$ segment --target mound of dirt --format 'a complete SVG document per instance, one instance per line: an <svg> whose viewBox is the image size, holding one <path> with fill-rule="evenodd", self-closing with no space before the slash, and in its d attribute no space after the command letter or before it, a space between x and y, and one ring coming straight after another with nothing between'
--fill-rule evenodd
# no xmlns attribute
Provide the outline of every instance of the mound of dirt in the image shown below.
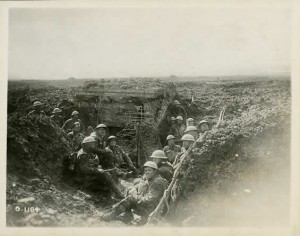
<svg viewBox="0 0 300 236"><path fill-rule="evenodd" d="M252 192L261 192L256 197L261 199L270 197L274 192L278 195L277 199L272 198L272 206L286 206L277 211L271 206L263 213L264 221L259 222L259 216L247 208L251 217L243 222L237 218L248 218L242 211L238 213L234 212L235 216L232 223L249 225L266 223L270 225L285 222L288 215L288 206L289 178L270 192L263 191L270 185L265 182L268 178L270 183L277 184L281 178L281 174L289 177L290 153L290 100L288 95L283 96L282 94L290 92L274 86L274 93L269 92L273 90L264 88L257 89L269 91L260 96L252 98L259 101L262 96L270 104L266 105L257 104L253 105L247 104L247 108L237 114L233 114L227 111L227 117L218 128L214 128L208 132L206 140L202 148L194 148L189 160L185 162L180 177L172 190L173 206L170 220L174 220L179 225L187 218L186 225L208 226L225 225L231 222L225 218L221 219L220 215L224 215L221 209L225 209L223 200L235 198L235 188L245 188L246 194ZM240 108L247 96L235 100ZM252 205L252 209L262 209L258 201ZM229 88L234 90L238 89L233 86ZM251 185L251 191L246 187ZM281 94L276 98L275 94ZM207 114L201 114L202 118ZM235 118L229 119L232 115ZM282 187L282 191L277 190Z"/></svg>

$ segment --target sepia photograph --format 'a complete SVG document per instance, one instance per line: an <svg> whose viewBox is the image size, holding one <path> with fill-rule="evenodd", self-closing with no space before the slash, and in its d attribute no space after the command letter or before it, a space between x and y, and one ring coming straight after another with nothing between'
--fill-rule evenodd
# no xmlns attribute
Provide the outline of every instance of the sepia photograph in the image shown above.
<svg viewBox="0 0 300 236"><path fill-rule="evenodd" d="M291 71L293 10L287 6L232 6L162 7L144 6L58 7L26 7L8 7L7 83L6 158L6 223L7 228L83 227L168 228L211 227L280 228L289 227L291 222L291 142L292 88Z"/></svg>

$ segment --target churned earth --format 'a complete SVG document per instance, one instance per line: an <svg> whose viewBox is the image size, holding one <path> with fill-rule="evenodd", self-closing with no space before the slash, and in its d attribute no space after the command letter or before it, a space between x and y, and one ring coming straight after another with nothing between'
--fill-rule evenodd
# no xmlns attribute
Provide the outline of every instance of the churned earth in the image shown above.
<svg viewBox="0 0 300 236"><path fill-rule="evenodd" d="M208 120L212 129L203 147L194 149L189 162L185 164L181 177L173 189L173 202L169 214L160 225L195 226L254 226L287 225L289 212L290 136L291 94L290 81L267 80L263 81L176 82L175 84L179 99L187 111L189 117L193 117L198 122L203 119ZM45 112L49 115L53 108L59 105L64 111L63 116L67 117L70 111L77 109L83 113L72 100L75 91L69 86L53 86L50 82L41 86L25 87L9 86L8 96L7 147L7 226L125 226L121 221L101 222L99 216L102 212L106 212L116 201L110 198L106 192L97 194L84 191L61 181L61 166L63 158L70 154L71 148L64 133L52 125L48 117L43 117L35 121L25 118L34 100L41 100L45 105ZM225 107L224 120L218 128L214 128L223 107ZM122 81L122 86L131 86ZM130 181L121 184L131 185ZM146 82L151 84L151 79Z"/></svg>

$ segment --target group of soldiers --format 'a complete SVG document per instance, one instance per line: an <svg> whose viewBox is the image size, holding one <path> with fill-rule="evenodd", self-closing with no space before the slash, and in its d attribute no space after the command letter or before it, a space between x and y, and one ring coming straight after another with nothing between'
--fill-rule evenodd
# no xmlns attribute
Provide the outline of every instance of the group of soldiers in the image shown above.
<svg viewBox="0 0 300 236"><path fill-rule="evenodd" d="M176 99L174 102L176 109L169 118L171 122L171 128L169 134L166 138L167 144L162 150L155 150L143 166L143 175L134 165L129 157L117 143L117 136L108 135L108 127L104 124L99 124L94 128L88 127L86 131L84 126L79 118L79 112L73 111L70 119L64 122L59 108L54 109L50 118L54 124L66 131L69 140L74 150L67 168L74 173L74 178L83 188L90 189L94 189L101 185L105 185L112 193L112 197L120 201L112 207L111 211L101 216L102 220L110 221L116 218L123 213L127 214L129 218L133 218L132 211L141 216L141 223L145 223L149 215L156 207L163 195L168 185L172 180L174 171L177 167L183 154L187 151L191 144L195 142L200 145L204 140L204 133L209 130L209 125L207 121L203 120L195 127L193 118L187 118L186 113L184 109ZM122 191L117 181L121 178L125 179L129 177L135 177L136 181L132 188ZM33 104L34 110L27 115L31 117L34 115L45 114L42 108L42 103L36 102Z"/></svg>

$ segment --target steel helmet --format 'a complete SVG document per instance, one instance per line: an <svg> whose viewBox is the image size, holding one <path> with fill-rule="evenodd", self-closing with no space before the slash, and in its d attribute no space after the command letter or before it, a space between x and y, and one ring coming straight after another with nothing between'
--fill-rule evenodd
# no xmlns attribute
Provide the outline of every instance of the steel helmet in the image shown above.
<svg viewBox="0 0 300 236"><path fill-rule="evenodd" d="M80 126L80 122L74 122L73 126Z"/></svg>
<svg viewBox="0 0 300 236"><path fill-rule="evenodd" d="M155 150L150 157L153 158L163 159L167 159L167 157L165 155L164 151L160 150Z"/></svg>
<svg viewBox="0 0 300 236"><path fill-rule="evenodd" d="M62 112L62 110L58 108L54 108L53 113L52 111L53 114Z"/></svg>
<svg viewBox="0 0 300 236"><path fill-rule="evenodd" d="M198 125L199 126L204 123L207 123L208 125L208 121L205 120L201 120Z"/></svg>
<svg viewBox="0 0 300 236"><path fill-rule="evenodd" d="M95 138L91 136L87 136L89 137L86 137L83 139L82 144L94 142L96 142Z"/></svg>
<svg viewBox="0 0 300 236"><path fill-rule="evenodd" d="M174 104L176 105L180 105L180 102L178 100L174 100Z"/></svg>
<svg viewBox="0 0 300 236"><path fill-rule="evenodd" d="M104 124L99 124L95 129L103 128L107 128L108 127Z"/></svg>
<svg viewBox="0 0 300 236"><path fill-rule="evenodd" d="M33 103L33 107L40 106L43 104L39 101L37 101Z"/></svg>
<svg viewBox="0 0 300 236"><path fill-rule="evenodd" d="M116 136L109 136L107 140L108 141L112 139L117 139Z"/></svg>
<svg viewBox="0 0 300 236"><path fill-rule="evenodd" d="M186 134L182 136L181 140L184 141L193 141L194 143L195 139L192 135L188 134Z"/></svg>
<svg viewBox="0 0 300 236"><path fill-rule="evenodd" d="M144 167L148 167L158 170L157 164L155 162L151 161L147 161L143 166Z"/></svg>
<svg viewBox="0 0 300 236"><path fill-rule="evenodd" d="M185 133L189 132L190 131L197 131L197 128L194 126L188 126L184 132Z"/></svg>
<svg viewBox="0 0 300 236"><path fill-rule="evenodd" d="M71 115L71 116L78 115L79 115L79 112L77 111L73 111Z"/></svg>
<svg viewBox="0 0 300 236"><path fill-rule="evenodd" d="M172 120L176 120L176 118L172 116L170 119Z"/></svg>
<svg viewBox="0 0 300 236"><path fill-rule="evenodd" d="M182 120L183 122L183 120L182 116L178 116L177 115L176 120Z"/></svg>
<svg viewBox="0 0 300 236"><path fill-rule="evenodd" d="M194 121L194 119L192 118L188 118L187 121Z"/></svg>
<svg viewBox="0 0 300 236"><path fill-rule="evenodd" d="M172 135L168 135L166 139L167 141L171 139L175 139L176 138Z"/></svg>

